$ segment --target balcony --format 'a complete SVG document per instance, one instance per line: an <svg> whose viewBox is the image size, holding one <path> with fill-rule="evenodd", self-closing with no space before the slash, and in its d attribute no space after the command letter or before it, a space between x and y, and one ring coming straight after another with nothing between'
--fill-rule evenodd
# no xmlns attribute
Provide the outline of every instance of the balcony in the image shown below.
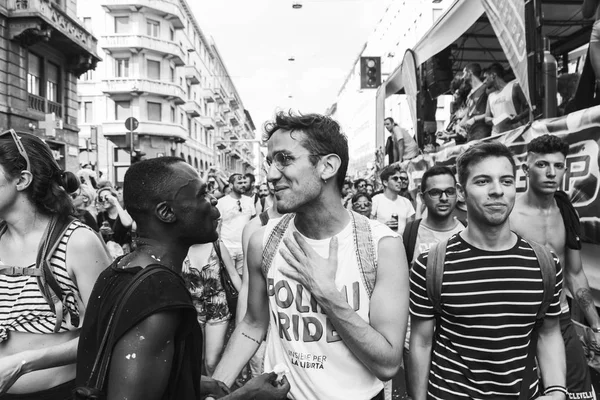
<svg viewBox="0 0 600 400"><path fill-rule="evenodd" d="M201 124L205 129L210 130L214 129L216 124L212 116L200 116L199 119Z"/></svg>
<svg viewBox="0 0 600 400"><path fill-rule="evenodd" d="M160 15L163 18L171 22L175 29L185 29L185 19L177 0L100 0L100 5L108 12L117 12L121 11L134 12L139 12L143 14L151 13Z"/></svg>
<svg viewBox="0 0 600 400"><path fill-rule="evenodd" d="M237 159L241 159L242 157L241 153L240 152L237 148L233 148L230 154L231 157Z"/></svg>
<svg viewBox="0 0 600 400"><path fill-rule="evenodd" d="M136 131L139 135L144 135L169 138L172 138L179 142L187 141L188 133L186 129L179 124L169 123L158 121L140 121L138 128ZM126 133L126 129L123 121L111 121L102 123L102 131L105 136L114 141L120 136L123 136L123 140Z"/></svg>
<svg viewBox="0 0 600 400"><path fill-rule="evenodd" d="M232 96L229 100L229 105L230 105L232 109L236 109L240 106L239 105L237 98L234 96Z"/></svg>
<svg viewBox="0 0 600 400"><path fill-rule="evenodd" d="M38 43L43 43L55 52L65 56L67 63L66 67L78 77L89 70L95 68L100 59L96 53L97 47L97 39L84 27L80 21L68 15L64 8L46 0L8 0L1 2L8 19L3 18L3 38L19 43L24 47L31 47Z"/></svg>
<svg viewBox="0 0 600 400"><path fill-rule="evenodd" d="M185 103L186 94L183 88L176 83L145 79L135 78L113 78L103 80L103 92L110 96L122 94L130 94L133 96L137 96L145 94L151 94L163 97L168 101L172 101L176 104L181 104Z"/></svg>
<svg viewBox="0 0 600 400"><path fill-rule="evenodd" d="M238 126L240 123L238 119L238 117L236 113L232 112L228 113L229 121L233 126Z"/></svg>
<svg viewBox="0 0 600 400"><path fill-rule="evenodd" d="M222 139L218 139L215 143L217 149L222 150L226 149L228 147L227 142L223 142Z"/></svg>
<svg viewBox="0 0 600 400"><path fill-rule="evenodd" d="M225 116L220 112L219 112L215 114L215 122L217 126L221 127L226 126L227 123L226 120Z"/></svg>
<svg viewBox="0 0 600 400"><path fill-rule="evenodd" d="M212 103L215 101L214 96L213 90L209 88L203 88L200 92L200 96L208 103Z"/></svg>
<svg viewBox="0 0 600 400"><path fill-rule="evenodd" d="M137 53L144 49L154 51L162 54L168 59L173 61L175 65L180 66L185 64L186 55L180 44L172 41L157 38L145 35L121 34L110 35L102 36L101 48L109 54L115 51L129 51L133 53Z"/></svg>
<svg viewBox="0 0 600 400"><path fill-rule="evenodd" d="M225 99L226 101L227 96L223 89L219 86L220 87L214 88L212 89L214 98L217 102L221 104L225 104Z"/></svg>
<svg viewBox="0 0 600 400"><path fill-rule="evenodd" d="M201 114L201 109L200 105L197 101L193 100L188 100L182 105L183 110L187 113L189 117L199 117Z"/></svg>
<svg viewBox="0 0 600 400"><path fill-rule="evenodd" d="M62 118L63 114L62 113L63 108L61 104L48 100L43 97L31 94L28 94L28 108L32 110L38 111L47 114L54 113L58 118Z"/></svg>
<svg viewBox="0 0 600 400"><path fill-rule="evenodd" d="M191 65L187 65L186 67L185 65L185 77L188 82L193 85L201 83L200 82L201 75L200 73L196 66Z"/></svg>

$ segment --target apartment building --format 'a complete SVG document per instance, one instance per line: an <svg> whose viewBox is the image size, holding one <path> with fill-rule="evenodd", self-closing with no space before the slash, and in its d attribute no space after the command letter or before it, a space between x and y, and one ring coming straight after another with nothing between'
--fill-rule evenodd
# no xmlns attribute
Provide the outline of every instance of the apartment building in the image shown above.
<svg viewBox="0 0 600 400"><path fill-rule="evenodd" d="M75 170L79 167L78 154L78 123L77 78L95 66L100 61L96 51L97 41L76 17L77 0L5 0L0 3L0 125L2 129L12 128L18 131L36 134L46 141L52 150L56 160L63 169Z"/></svg>
<svg viewBox="0 0 600 400"><path fill-rule="evenodd" d="M130 152L132 148L144 152L146 158L165 156L179 156L202 173L214 165L230 172L249 172L253 170L253 147L233 140L254 140L254 127L220 56L215 43L204 34L185 0L100 0L79 5L79 17L98 38L103 60L94 71L82 76L79 87L81 141L80 163L94 165L110 180L118 184L123 181L125 172L130 164ZM138 121L132 146L125 121L131 117Z"/></svg>
<svg viewBox="0 0 600 400"><path fill-rule="evenodd" d="M342 124L349 139L350 152L353 156L349 166L349 173L353 175L368 175L375 161L376 141L376 89L360 89L360 56L381 57L382 82L401 64L406 50L414 46L454 0L390 0L387 9L359 54L337 96L334 117ZM413 126L408 105L403 95L394 95L386 99L386 116L393 117L396 122L414 134ZM441 118L446 114L445 110L450 104L441 98L438 105L441 109L438 113Z"/></svg>

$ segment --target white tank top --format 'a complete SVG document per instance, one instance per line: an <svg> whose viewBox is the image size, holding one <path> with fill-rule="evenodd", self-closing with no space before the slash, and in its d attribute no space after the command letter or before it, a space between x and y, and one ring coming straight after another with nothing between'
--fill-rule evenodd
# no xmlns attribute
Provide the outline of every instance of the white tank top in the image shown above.
<svg viewBox="0 0 600 400"><path fill-rule="evenodd" d="M513 80L506 84L506 85L501 91L493 92L488 95L488 100L490 105L490 109L493 117L498 117L503 115L514 116L518 113L517 112L513 102L513 87L517 81Z"/></svg>
<svg viewBox="0 0 600 400"><path fill-rule="evenodd" d="M290 268L277 250L267 276L267 286L270 308L270 318L265 360L265 371L270 371L278 364L284 364L290 372L287 376L291 386L289 398L299 400L327 400L344 399L367 400L377 395L383 388L382 382L360 362L348 348L337 334L333 326L310 293L296 281L286 277L280 272L282 268ZM348 302L365 321L369 322L369 308L370 300L361 278L354 248L351 222L338 235L338 269L335 280L337 288L346 295ZM376 251L378 242L382 237L396 235L386 226L376 221L370 221ZM329 257L329 239L315 240L303 237L321 257ZM263 239L264 246L277 221L269 221ZM293 219L283 237L292 237L292 232L297 231ZM284 246L281 240L279 247Z"/></svg>

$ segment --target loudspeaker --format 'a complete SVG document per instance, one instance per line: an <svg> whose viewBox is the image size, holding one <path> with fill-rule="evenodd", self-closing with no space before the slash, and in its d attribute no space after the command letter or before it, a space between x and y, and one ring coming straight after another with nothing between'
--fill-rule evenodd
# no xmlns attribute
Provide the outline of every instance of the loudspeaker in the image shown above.
<svg viewBox="0 0 600 400"><path fill-rule="evenodd" d="M449 91L451 82L453 77L451 54L450 46L428 60L424 63L425 73L425 82L432 97L435 98Z"/></svg>

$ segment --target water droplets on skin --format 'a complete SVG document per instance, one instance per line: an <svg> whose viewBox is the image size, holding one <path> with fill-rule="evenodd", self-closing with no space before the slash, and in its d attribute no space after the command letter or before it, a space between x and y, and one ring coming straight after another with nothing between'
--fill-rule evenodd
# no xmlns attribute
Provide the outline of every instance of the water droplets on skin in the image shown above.
<svg viewBox="0 0 600 400"><path fill-rule="evenodd" d="M128 360L137 358L136 357L136 353L131 353L133 354L128 354L124 357Z"/></svg>
<svg viewBox="0 0 600 400"><path fill-rule="evenodd" d="M140 336L139 340L145 340L145 337L144 336Z"/></svg>

